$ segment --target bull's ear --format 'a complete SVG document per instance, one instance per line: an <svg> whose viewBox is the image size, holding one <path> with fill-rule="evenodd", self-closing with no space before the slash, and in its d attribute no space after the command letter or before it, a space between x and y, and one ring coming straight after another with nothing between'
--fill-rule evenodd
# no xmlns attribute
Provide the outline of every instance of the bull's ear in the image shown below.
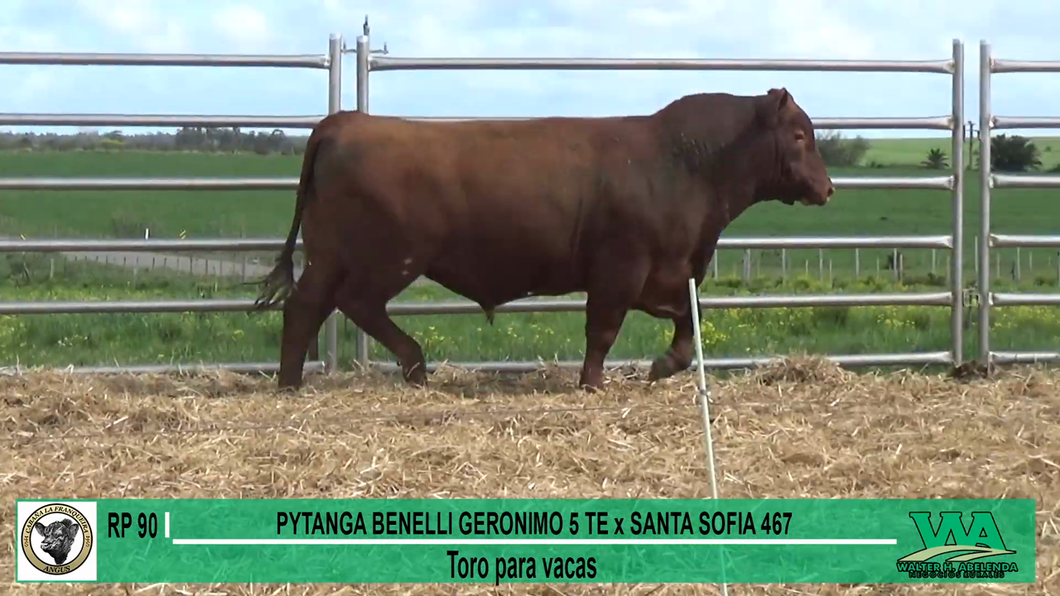
<svg viewBox="0 0 1060 596"><path fill-rule="evenodd" d="M38 532L41 536L45 536L46 529L44 525L39 521L37 522L36 522L34 526L34 530Z"/></svg>
<svg viewBox="0 0 1060 596"><path fill-rule="evenodd" d="M67 523L67 534L71 539L77 536L80 527L77 523L69 519L64 521L68 522Z"/></svg>
<svg viewBox="0 0 1060 596"><path fill-rule="evenodd" d="M774 88L769 91L759 104L758 109L758 116L761 123L765 126L769 128L776 126L779 121L780 114L788 107L791 100L790 93L783 87L778 89Z"/></svg>

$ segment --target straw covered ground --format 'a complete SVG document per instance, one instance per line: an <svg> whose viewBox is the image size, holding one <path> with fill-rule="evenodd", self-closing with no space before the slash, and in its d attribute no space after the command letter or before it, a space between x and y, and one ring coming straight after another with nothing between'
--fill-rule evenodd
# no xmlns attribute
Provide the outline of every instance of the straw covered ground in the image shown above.
<svg viewBox="0 0 1060 596"><path fill-rule="evenodd" d="M592 395L573 389L577 373L562 371L503 377L442 370L426 390L409 389L386 377L358 374L339 379L315 378L299 397L278 397L271 379L219 374L190 377L84 377L43 374L0 377L0 526L11 532L15 522L15 499L47 493L78 498L164 497L269 498L304 497L711 497L701 419L688 374L652 387L614 372L607 392ZM1060 372L1023 368L969 381L910 373L856 374L811 359L755 371L716 383L711 407L722 497L1037 498L1038 505L1037 585L820 585L729 586L731 594L1060 594ZM668 585L392 586L283 585L27 586L14 584L14 542L6 539L0 549L0 592L11 594L238 594L242 595L395 594L715 594L716 586Z"/></svg>

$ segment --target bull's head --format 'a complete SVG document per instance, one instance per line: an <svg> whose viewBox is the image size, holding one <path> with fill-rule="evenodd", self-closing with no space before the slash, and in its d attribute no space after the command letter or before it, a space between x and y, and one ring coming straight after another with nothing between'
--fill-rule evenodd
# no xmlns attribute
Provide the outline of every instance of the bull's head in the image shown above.
<svg viewBox="0 0 1060 596"><path fill-rule="evenodd" d="M759 119L772 139L775 149L775 169L769 190L771 195L785 203L791 205L798 201L806 205L825 205L835 190L827 172L825 163L817 147L812 122L786 89L770 89L767 95L761 96L757 107Z"/></svg>
<svg viewBox="0 0 1060 596"><path fill-rule="evenodd" d="M66 560L80 527L73 519L65 518L51 523L46 526L38 521L34 526L34 530L43 536L42 549L54 559L56 565L62 565Z"/></svg>

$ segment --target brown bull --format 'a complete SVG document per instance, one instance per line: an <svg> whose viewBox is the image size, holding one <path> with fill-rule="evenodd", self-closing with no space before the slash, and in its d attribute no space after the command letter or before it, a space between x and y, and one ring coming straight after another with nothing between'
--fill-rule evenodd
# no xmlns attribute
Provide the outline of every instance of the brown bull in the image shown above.
<svg viewBox="0 0 1060 596"><path fill-rule="evenodd" d="M669 350L653 362L649 380L667 377L690 366L693 353L693 328L687 279L701 283L722 230L753 203L775 199L790 204L825 205L834 189L816 145L812 122L784 88L759 96L737 96L722 93L686 95L651 115L595 118L549 118L503 122L426 123L346 111L321 120L308 139L290 234L257 304L263 308L285 298L279 383L282 389L299 387L308 346L329 314L337 308L397 357L406 381L419 386L427 382L422 347L392 321L385 310L388 302L422 275L479 304L490 318L496 306L525 297L587 292L586 349L579 385L594 389L602 387L604 361L630 309L673 321L676 329ZM294 285L292 257L300 225L308 263L298 283Z"/></svg>

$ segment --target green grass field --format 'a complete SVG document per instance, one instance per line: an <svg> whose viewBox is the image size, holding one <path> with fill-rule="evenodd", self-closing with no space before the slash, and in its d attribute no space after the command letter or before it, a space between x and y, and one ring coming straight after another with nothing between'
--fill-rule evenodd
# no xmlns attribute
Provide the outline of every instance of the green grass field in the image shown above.
<svg viewBox="0 0 1060 596"><path fill-rule="evenodd" d="M951 142L949 137L935 137L931 138L873 139L870 148L863 161L865 166L874 163L887 167L919 167L930 150L934 148L943 150L948 158L952 157ZM1060 163L1060 137L1046 137L1032 137L1035 144L1041 152L1042 170L1046 170ZM969 147L967 139L965 145L965 163L969 161Z"/></svg>
<svg viewBox="0 0 1060 596"><path fill-rule="evenodd" d="M255 315L236 314L19 316L0 318L0 364L47 365L133 364L214 361L276 361L280 337L279 313ZM0 234L28 237L141 237L148 226L152 237L281 237L287 232L293 207L293 192L88 192L0 191ZM949 347L949 310L944 307L863 307L796 309L739 309L709 313L703 326L706 355L721 357L799 352L844 353L945 350ZM707 280L705 293L800 293L938 290L946 287L948 251L936 251L935 276L930 275L931 250L904 250L907 268L905 283L895 284L892 273L882 269L890 250L861 250L861 279L853 279L853 250L787 251L787 283L780 283L780 252L756 251L752 281L742 283L739 252L721 251L717 279ZM825 209L775 204L756 206L731 226L724 237L811 235L875 235L950 234L952 201L948 191L841 190ZM500 315L492 328L481 315L404 317L399 323L422 342L431 360L581 359L584 315L572 314ZM48 257L9 255L0 264L0 300L142 299L168 297L253 297L255 290L228 280L197 280L181 273L141 273L135 278L120 268L62 262L55 279L48 279ZM124 152L10 152L0 157L0 176L180 176L241 177L298 176L300 157L215 154ZM1055 233L1060 201L1055 190L994 190L993 228L998 233ZM995 311L994 349L1057 349L1060 308L1008 308ZM866 159L896 167L832 169L833 176L945 175L916 165L933 145L949 150L947 139L876 140ZM993 273L998 285L1049 292L1058 285L1056 250L1021 251L1022 278L1018 284L1009 278L1015 250L995 250L1002 266ZM654 357L668 346L672 326L635 312L628 320L611 357ZM966 283L974 283L973 239L979 230L978 174L968 172L965 197ZM456 299L437 287L411 287L399 300ZM353 328L345 322L341 347L343 362L353 358ZM1055 160L1050 140L1037 140L1047 167ZM974 326L966 331L966 352L974 355ZM373 358L391 360L381 347L373 343ZM827 272L816 280L821 255Z"/></svg>
<svg viewBox="0 0 1060 596"><path fill-rule="evenodd" d="M282 317L278 312L253 313L0 316L0 363L49 366L256 361L278 360ZM949 350L949 309L945 307L824 307L783 309L738 309L708 312L703 321L704 350L708 358L788 353L864 353ZM431 360L578 360L582 357L584 316L580 313L499 314L491 327L483 315L399 317L398 323L418 339ZM139 300L254 297L254 289L230 278L202 279L179 273L143 273L135 279L119 267L67 262L55 268L55 277L50 279L48 257L9 255L0 262L0 301L78 300ZM732 277L704 283L704 295L791 293L927 291L939 288L921 285L897 285L886 279L868 277L859 282L838 279L831 285L798 276L787 283L763 279L747 285ZM1052 349L1060 332L1060 308L1018 308L996 311L994 342L997 349ZM667 347L673 327L641 313L630 313L611 356L617 358L653 357ZM460 299L437 286L410 287L398 300L406 301ZM352 361L354 329L342 318L341 360ZM392 357L373 341L371 358L392 361ZM972 324L966 332L965 350L973 350L975 332Z"/></svg>

